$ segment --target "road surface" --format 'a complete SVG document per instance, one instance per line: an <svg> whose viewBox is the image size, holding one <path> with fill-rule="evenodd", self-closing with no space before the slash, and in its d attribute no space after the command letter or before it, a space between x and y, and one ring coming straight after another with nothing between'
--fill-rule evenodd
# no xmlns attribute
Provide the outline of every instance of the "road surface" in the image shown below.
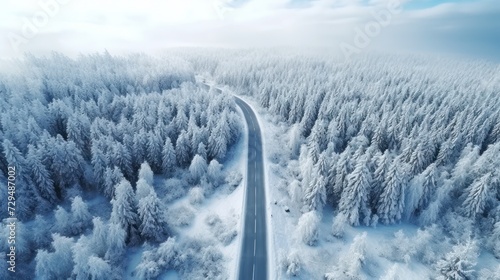
<svg viewBox="0 0 500 280"><path fill-rule="evenodd" d="M264 280L268 278L267 271L267 251L266 228L266 209L265 188L262 147L262 141L260 128L255 114L248 104L235 96L236 103L243 111L248 127L248 164L246 180L245 210L241 257L239 266L238 279L243 280Z"/></svg>

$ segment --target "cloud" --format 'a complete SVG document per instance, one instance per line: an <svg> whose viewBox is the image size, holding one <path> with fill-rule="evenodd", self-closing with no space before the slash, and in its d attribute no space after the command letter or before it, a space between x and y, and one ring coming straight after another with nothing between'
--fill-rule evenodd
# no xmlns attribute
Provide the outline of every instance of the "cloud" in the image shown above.
<svg viewBox="0 0 500 280"><path fill-rule="evenodd" d="M47 23L37 27L34 36L18 43L19 52L45 53L55 50L71 54L107 50L118 53L133 51L154 52L173 46L224 46L239 47L256 46L260 47L273 46L325 47L340 52L340 43L352 43L356 35L356 30L364 28L366 24L374 20L374 14L383 11L392 0L173 0L147 0L143 1L119 0L97 1L63 0L68 3L59 5L48 18ZM500 42L498 32L500 25L500 10L494 0L480 0L475 2L439 3L427 3L424 7L408 9L392 18L389 26L383 27L379 35L371 39L370 48L393 50L439 51L473 54L478 52L494 56L493 45ZM11 38L25 38L23 32L36 22L34 16L45 12L40 3L57 3L62 0L28 0L24 1L10 1L2 6L0 13L0 34L5 44L0 44L0 55L5 56L16 55ZM418 0L400 2L405 8Z"/></svg>

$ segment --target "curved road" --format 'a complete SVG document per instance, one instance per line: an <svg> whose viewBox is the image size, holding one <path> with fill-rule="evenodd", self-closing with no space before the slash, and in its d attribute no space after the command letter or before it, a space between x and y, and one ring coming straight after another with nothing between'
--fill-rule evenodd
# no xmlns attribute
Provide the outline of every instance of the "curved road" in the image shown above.
<svg viewBox="0 0 500 280"><path fill-rule="evenodd" d="M266 208L265 189L261 133L257 119L255 114L248 104L239 98L235 97L236 104L241 108L245 117L248 128L248 160L246 181L245 210L242 244L242 250L240 254L239 274L238 279L243 280L263 280L267 279L267 251L266 228Z"/></svg>

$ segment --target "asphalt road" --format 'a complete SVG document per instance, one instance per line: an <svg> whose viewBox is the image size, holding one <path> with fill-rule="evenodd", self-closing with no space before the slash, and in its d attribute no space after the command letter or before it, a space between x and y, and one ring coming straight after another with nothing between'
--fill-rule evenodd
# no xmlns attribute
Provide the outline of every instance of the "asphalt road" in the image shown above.
<svg viewBox="0 0 500 280"><path fill-rule="evenodd" d="M265 188L262 147L262 141L260 128L255 114L250 107L250 106L240 99L235 97L236 103L243 111L248 127L248 164L246 180L246 193L245 197L246 201L245 206L244 224L241 257L239 266L238 279L243 280L264 280L268 278L267 259L266 218L266 209Z"/></svg>

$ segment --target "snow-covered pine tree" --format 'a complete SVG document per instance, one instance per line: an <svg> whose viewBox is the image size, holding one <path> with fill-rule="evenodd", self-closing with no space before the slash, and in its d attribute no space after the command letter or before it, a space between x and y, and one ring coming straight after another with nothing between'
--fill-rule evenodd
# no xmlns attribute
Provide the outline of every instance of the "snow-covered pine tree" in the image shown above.
<svg viewBox="0 0 500 280"><path fill-rule="evenodd" d="M76 242L72 247L73 255L73 260L74 264L72 272L72 278L76 280L83 280L90 279L89 273L88 260L92 253L89 245L87 236L82 235Z"/></svg>
<svg viewBox="0 0 500 280"><path fill-rule="evenodd" d="M200 155L206 162L208 158L208 153L206 147L206 146L203 142L199 142L198 147L196 151L196 154Z"/></svg>
<svg viewBox="0 0 500 280"><path fill-rule="evenodd" d="M46 147L50 156L50 168L54 177L53 179L55 184L59 187L59 191L61 191L66 187L78 182L83 173L83 167L85 163L83 158L75 143L71 141L65 141L62 136L58 135L54 140L53 138L50 147Z"/></svg>
<svg viewBox="0 0 500 280"><path fill-rule="evenodd" d="M93 251L96 255L103 258L108 248L107 240L108 230L107 226L104 223L100 217L95 217L92 219L93 227L92 233L90 237L89 243Z"/></svg>
<svg viewBox="0 0 500 280"><path fill-rule="evenodd" d="M147 136L147 132L143 129L145 128L142 128L134 134L133 139L133 159L134 166L136 166L140 164L146 160L147 150L147 145L148 141Z"/></svg>
<svg viewBox="0 0 500 280"><path fill-rule="evenodd" d="M90 256L88 260L88 273L90 277L90 279L94 280L103 279L112 279L112 268L110 264L108 262L101 258L97 256Z"/></svg>
<svg viewBox="0 0 500 280"><path fill-rule="evenodd" d="M115 188L115 198L111 200L112 210L110 220L111 223L119 224L123 228L126 233L126 238L127 242L132 243L137 242L138 232L137 233L138 223L138 218L135 201L134 192L130 183L124 178Z"/></svg>
<svg viewBox="0 0 500 280"><path fill-rule="evenodd" d="M182 167L186 167L189 163L191 159L190 154L191 147L190 146L190 142L187 136L187 134L185 130L183 130L180 134L177 140L175 148L175 152L177 159L178 164Z"/></svg>
<svg viewBox="0 0 500 280"><path fill-rule="evenodd" d="M348 158L351 156L351 148L348 146L340 156L336 164L336 172L335 183L333 187L333 200L336 205L340 198L344 188L347 183L347 175L351 172L352 168L351 164Z"/></svg>
<svg viewBox="0 0 500 280"><path fill-rule="evenodd" d="M364 217L366 225L369 225L370 215L371 214L370 207L368 203L369 194L372 182L372 176L368 166L367 156L363 156L356 165L354 171L347 176L347 184L344 188L339 203L339 211L345 215L349 224L357 226L359 224L360 218Z"/></svg>
<svg viewBox="0 0 500 280"><path fill-rule="evenodd" d="M145 197L140 199L138 205L138 211L140 220L140 224L139 229L142 236L147 240L158 242L163 241L168 233L166 224L164 211L164 207L153 190L149 195Z"/></svg>
<svg viewBox="0 0 500 280"><path fill-rule="evenodd" d="M370 193L370 204L374 209L378 205L379 199L383 191L383 186L388 169L389 171L390 161L390 157L389 152L387 149L383 154L379 153L376 157L376 166L375 171L373 177L372 185L372 189Z"/></svg>
<svg viewBox="0 0 500 280"><path fill-rule="evenodd" d="M104 173L104 178L103 187L102 192L103 190L104 195L110 199L114 197L115 191L115 186L124 179L125 179L122 173L119 168L115 166L112 170L110 167L107 167L105 172Z"/></svg>
<svg viewBox="0 0 500 280"><path fill-rule="evenodd" d="M177 159L176 155L175 150L169 137L167 137L164 144L162 152L162 169L165 174L168 174L172 172L175 168L177 163Z"/></svg>
<svg viewBox="0 0 500 280"><path fill-rule="evenodd" d="M214 187L218 187L223 181L224 177L223 170L222 172L223 165L219 163L216 159L214 159L210 161L210 162L207 169L207 173L209 181Z"/></svg>
<svg viewBox="0 0 500 280"><path fill-rule="evenodd" d="M105 178L104 178L107 166L107 157L98 146L96 141L92 140L92 145L91 150L92 155L91 162L93 170L95 182L104 183Z"/></svg>
<svg viewBox="0 0 500 280"><path fill-rule="evenodd" d="M314 210L321 211L326 201L326 179L320 175L318 170L314 167L312 178L309 182L309 184L304 191L304 206L310 211Z"/></svg>
<svg viewBox="0 0 500 280"><path fill-rule="evenodd" d="M111 164L113 164L118 167L123 175L126 175L127 178L131 178L133 174L132 157L131 153L129 151L126 146L121 143L117 142L114 142L111 155Z"/></svg>
<svg viewBox="0 0 500 280"><path fill-rule="evenodd" d="M202 177L206 175L208 167L206 162L199 154L195 155L190 165L189 169L191 177L194 183L197 183Z"/></svg>
<svg viewBox="0 0 500 280"><path fill-rule="evenodd" d="M385 224L391 224L400 220L405 206L405 191L407 187L408 179L405 166L399 159L395 159L388 171L383 186L383 191L379 199L379 203L377 206L377 214Z"/></svg>
<svg viewBox="0 0 500 280"><path fill-rule="evenodd" d="M289 147L291 150L292 158L296 158L298 157L300 152L300 148L303 142L302 134L300 125L294 124L290 130L289 135Z"/></svg>
<svg viewBox="0 0 500 280"><path fill-rule="evenodd" d="M311 131L311 133L308 139L308 145L310 149L314 143L318 145L318 147L319 153L326 149L328 144L327 139L327 126L325 121L321 119L317 119Z"/></svg>
<svg viewBox="0 0 500 280"><path fill-rule="evenodd" d="M146 158L150 165L152 170L154 170L154 172L159 173L162 168L162 154L163 146L162 139L158 132L154 132L152 131L147 134L148 141L147 144L147 151Z"/></svg>
<svg viewBox="0 0 500 280"><path fill-rule="evenodd" d="M67 128L68 140L73 141L81 152L85 160L90 160L91 156L91 137L90 133L91 123L89 118L87 115L80 112L78 112L70 115L67 124Z"/></svg>
<svg viewBox="0 0 500 280"><path fill-rule="evenodd" d="M320 154L320 151L319 144L315 142L311 142L309 146L308 144L308 156L309 160L311 160L313 164L316 164L318 162Z"/></svg>
<svg viewBox="0 0 500 280"><path fill-rule="evenodd" d="M52 204L56 202L57 198L53 182L48 171L43 163L43 160L41 156L39 151L36 150L34 146L30 145L28 147L28 153L26 159L27 167L29 168L31 177L35 184L41 197L42 197L48 201Z"/></svg>
<svg viewBox="0 0 500 280"><path fill-rule="evenodd" d="M228 125L220 121L215 125L215 129L210 133L208 140L208 155L210 159L215 159L222 160L225 156L227 151L228 133L225 133L226 128L223 127Z"/></svg>
<svg viewBox="0 0 500 280"><path fill-rule="evenodd" d="M35 259L36 263L35 272L35 276L40 279L68 279L71 275L74 266L72 254L73 239L55 234L52 235L53 243L52 241L53 252L49 252L43 249L38 251Z"/></svg>
<svg viewBox="0 0 500 280"><path fill-rule="evenodd" d="M77 196L72 199L71 208L71 220L68 222L70 226L72 233L76 235L82 233L86 228L90 226L92 218L87 205L80 196Z"/></svg>
<svg viewBox="0 0 500 280"><path fill-rule="evenodd" d="M138 179L142 179L146 181L149 185L153 185L154 181L154 174L148 162L143 162L140 167L138 174Z"/></svg>
<svg viewBox="0 0 500 280"><path fill-rule="evenodd" d="M454 183L461 192L464 188L472 183L476 174L473 170L473 166L480 156L480 147L469 144L462 150L460 158L454 168L451 174L451 177L454 181Z"/></svg>
<svg viewBox="0 0 500 280"><path fill-rule="evenodd" d="M296 232L298 236L306 245L313 246L315 245L319 237L319 232L320 216L318 212L313 210L305 213L300 217L297 226Z"/></svg>
<svg viewBox="0 0 500 280"><path fill-rule="evenodd" d="M466 192L467 196L463 204L463 210L466 215L470 217L475 217L476 215L484 213L488 203L489 203L495 199L495 195L493 185L493 181L494 179L492 173L487 173L472 183L472 185L467 188Z"/></svg>
<svg viewBox="0 0 500 280"><path fill-rule="evenodd" d="M126 245L127 233L123 228L121 224L115 223L110 223L108 228L107 235L107 250L105 254L105 259L110 261L113 266L120 264L125 254Z"/></svg>
<svg viewBox="0 0 500 280"><path fill-rule="evenodd" d="M421 175L422 185L421 189L422 193L418 202L418 207L417 209L421 211L427 207L438 186L439 175L439 171L436 164L432 163L423 171Z"/></svg>

